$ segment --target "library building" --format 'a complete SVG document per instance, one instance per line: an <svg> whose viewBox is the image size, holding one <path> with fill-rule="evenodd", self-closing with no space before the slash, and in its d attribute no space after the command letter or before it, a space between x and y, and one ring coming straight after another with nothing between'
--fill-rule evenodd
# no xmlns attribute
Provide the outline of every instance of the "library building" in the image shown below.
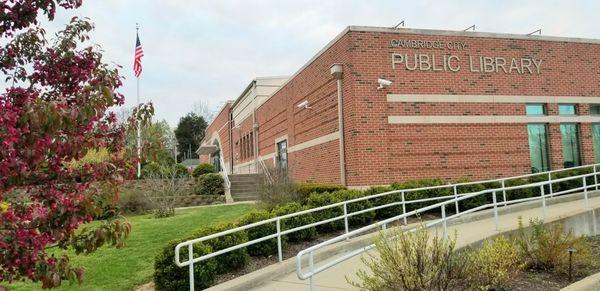
<svg viewBox="0 0 600 291"><path fill-rule="evenodd" d="M351 189L424 178L435 178L451 181L462 179L475 180L513 176L600 162L600 40L563 37L456 31L349 26L290 77L261 77L253 79L235 100L226 103L207 129L206 137L197 151L203 161L211 163L229 175L259 173L275 169L284 170L293 181L347 185Z"/></svg>

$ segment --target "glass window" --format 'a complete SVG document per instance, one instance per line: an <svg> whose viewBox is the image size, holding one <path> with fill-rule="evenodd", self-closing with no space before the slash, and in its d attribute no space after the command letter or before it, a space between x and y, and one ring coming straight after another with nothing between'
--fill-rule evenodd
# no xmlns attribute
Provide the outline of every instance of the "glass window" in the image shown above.
<svg viewBox="0 0 600 291"><path fill-rule="evenodd" d="M600 124L593 124L592 127L592 138L593 142L594 150L595 163L600 163Z"/></svg>
<svg viewBox="0 0 600 291"><path fill-rule="evenodd" d="M577 113L575 104L559 104L559 115L576 115Z"/></svg>
<svg viewBox="0 0 600 291"><path fill-rule="evenodd" d="M528 130L528 138L530 151L531 169L533 173L548 171L550 170L548 151L547 126L543 124L530 124L527 126Z"/></svg>
<svg viewBox="0 0 600 291"><path fill-rule="evenodd" d="M600 104L590 104L590 114L593 115L600 115Z"/></svg>
<svg viewBox="0 0 600 291"><path fill-rule="evenodd" d="M526 104L526 115L546 115L546 108L544 104Z"/></svg>
<svg viewBox="0 0 600 291"><path fill-rule="evenodd" d="M579 166L581 165L579 143L578 128L578 124L561 124L560 127L562 140L564 168Z"/></svg>
<svg viewBox="0 0 600 291"><path fill-rule="evenodd" d="M277 145L277 164L279 169L282 170L286 170L287 168L288 157L287 156L287 140L283 140L285 141L278 142Z"/></svg>

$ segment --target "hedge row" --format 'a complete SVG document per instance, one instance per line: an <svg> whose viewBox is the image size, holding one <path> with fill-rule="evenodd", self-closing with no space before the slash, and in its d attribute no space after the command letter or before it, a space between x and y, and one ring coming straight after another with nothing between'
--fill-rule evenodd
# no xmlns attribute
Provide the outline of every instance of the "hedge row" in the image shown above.
<svg viewBox="0 0 600 291"><path fill-rule="evenodd" d="M363 191L342 189L344 187L321 185L308 185L305 189L307 197L303 204L294 202L281 205L270 211L258 210L248 213L236 224L231 223L213 227L207 227L200 230L187 240L280 216L300 211L394 190L411 189L446 184L440 180L426 179L393 184L389 187L373 187ZM244 267L247 263L250 256L274 256L278 254L277 239L273 238L196 264L194 269L196 288L205 288L213 285L216 275ZM188 269L177 267L173 264L174 258L174 246L182 240L168 244L155 260L155 271L154 280L157 290L174 290L188 288ZM195 257L276 233L276 224L272 222L194 245ZM338 206L281 220L281 229L286 230L343 215L343 206ZM340 219L335 221L291 233L282 237L282 248L289 242L308 241L314 239L318 233L327 233L344 229L344 220ZM402 214L402 205L396 205L352 216L347 220L350 226L365 226L376 219L388 218ZM386 204L401 201L401 193L394 194L347 204L347 212L351 213ZM454 195L451 187L405 193L405 201ZM464 210L490 203L492 199L492 195L482 195L461 201L459 207ZM529 188L507 191L507 199L511 200L532 197L540 194L540 188ZM467 193L502 187L500 183L487 183L458 186L458 193ZM547 174L523 179L506 180L505 186L514 186L547 180ZM555 183L552 190L556 192L582 186L582 180ZM406 205L406 212L437 203L441 200L434 200L429 202L411 203ZM575 170L553 175L553 179L586 173L588 171ZM187 249L184 248L181 252L181 261L187 260ZM502 201L502 191L496 193L498 201ZM588 184L593 183L593 177L588 177ZM453 210L454 205L449 205L449 210Z"/></svg>

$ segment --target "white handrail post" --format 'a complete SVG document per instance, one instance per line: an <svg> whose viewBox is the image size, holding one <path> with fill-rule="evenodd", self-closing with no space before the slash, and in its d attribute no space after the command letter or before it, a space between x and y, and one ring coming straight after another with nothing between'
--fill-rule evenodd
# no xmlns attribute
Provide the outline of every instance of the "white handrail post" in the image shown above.
<svg viewBox="0 0 600 291"><path fill-rule="evenodd" d="M189 264L189 283L190 291L194 291L194 275L193 256L193 244L189 244L188 247L188 259L190 263Z"/></svg>
<svg viewBox="0 0 600 291"><path fill-rule="evenodd" d="M598 185L597 174L596 165L593 166L594 179L595 185L595 189L598 190Z"/></svg>
<svg viewBox="0 0 600 291"><path fill-rule="evenodd" d="M496 230L499 230L499 224L498 209L497 204L496 191L494 191L492 192L493 198L492 196L494 211L494 217Z"/></svg>
<svg viewBox="0 0 600 291"><path fill-rule="evenodd" d="M551 196L553 195L553 185L551 181L552 181L552 177L550 171L548 174L549 187L549 191Z"/></svg>
<svg viewBox="0 0 600 291"><path fill-rule="evenodd" d="M277 234L278 252L278 256L279 262L281 262L283 261L282 254L282 249L281 230L281 225L279 217L276 221Z"/></svg>
<svg viewBox="0 0 600 291"><path fill-rule="evenodd" d="M588 195L587 188L587 183L585 175L582 179L583 180L583 184L584 192L585 202L586 208L589 207Z"/></svg>
<svg viewBox="0 0 600 291"><path fill-rule="evenodd" d="M502 189L503 195L504 206L507 206L507 197L505 187L505 181L504 178L501 182Z"/></svg>
<svg viewBox="0 0 600 291"><path fill-rule="evenodd" d="M443 227L443 238L446 239L447 237L447 223L446 218L445 205L447 204L443 204L441 208L442 219Z"/></svg>
<svg viewBox="0 0 600 291"><path fill-rule="evenodd" d="M546 200L544 190L544 186L542 185L541 184L540 189L542 198L543 214L543 219L546 220L547 214L546 204Z"/></svg>
<svg viewBox="0 0 600 291"><path fill-rule="evenodd" d="M310 276L309 278L310 290L313 291L315 290L314 281L314 275L315 277L314 270L314 261L313 254L312 250L309 254L309 264Z"/></svg>
<svg viewBox="0 0 600 291"><path fill-rule="evenodd" d="M404 191L401 191L402 206L403 214L403 215L406 214L406 207ZM404 225L407 225L407 218L405 215L403 219L404 221Z"/></svg>
<svg viewBox="0 0 600 291"><path fill-rule="evenodd" d="M457 214L461 213L460 212L459 208L459 204L457 200L456 199L458 198L458 194L457 187L455 184L453 188L454 192L455 206L456 215Z"/></svg>
<svg viewBox="0 0 600 291"><path fill-rule="evenodd" d="M346 235L349 231L348 218L347 207L347 203L344 203L343 206L344 215L345 233ZM350 237L346 237L346 240L350 239L348 238Z"/></svg>

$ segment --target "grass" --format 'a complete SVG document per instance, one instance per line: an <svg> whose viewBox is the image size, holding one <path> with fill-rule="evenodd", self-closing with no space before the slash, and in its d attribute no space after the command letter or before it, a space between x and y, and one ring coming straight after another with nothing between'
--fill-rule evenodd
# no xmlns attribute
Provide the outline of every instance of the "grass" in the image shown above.
<svg viewBox="0 0 600 291"><path fill-rule="evenodd" d="M201 226L215 224L222 222L234 221L255 207L250 204L238 204L236 205L228 205L179 210L174 217L158 219L154 218L150 215L141 215L127 217L132 226L132 231L125 248L119 249L104 247L89 255L76 255L72 252L67 252L73 265L85 267L86 271L84 283L80 286L75 283L63 282L63 285L55 290L131 290L135 287L150 282L153 274L154 257L164 246L168 242L175 239L183 238L190 235ZM10 290L41 290L39 283L17 282L8 286Z"/></svg>

